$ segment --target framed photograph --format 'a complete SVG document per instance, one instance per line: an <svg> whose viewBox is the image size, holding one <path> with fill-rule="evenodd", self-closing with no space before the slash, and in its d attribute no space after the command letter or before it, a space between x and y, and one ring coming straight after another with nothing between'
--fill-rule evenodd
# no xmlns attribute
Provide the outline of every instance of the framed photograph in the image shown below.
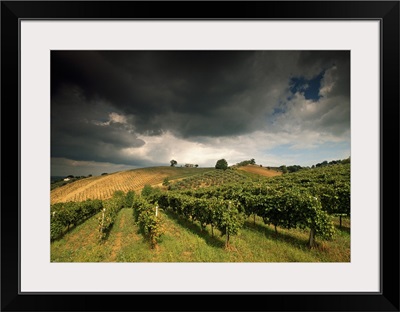
<svg viewBox="0 0 400 312"><path fill-rule="evenodd" d="M399 51L399 1L253 1L178 1L66 2L2 1L1 6L3 160L3 196L1 214L1 311L171 311L399 311ZM8 165L18 159L18 207L8 201L11 183L5 180L17 166ZM18 147L9 149L8 130L12 117L18 114ZM17 157L9 158L11 149L18 151Z"/></svg>

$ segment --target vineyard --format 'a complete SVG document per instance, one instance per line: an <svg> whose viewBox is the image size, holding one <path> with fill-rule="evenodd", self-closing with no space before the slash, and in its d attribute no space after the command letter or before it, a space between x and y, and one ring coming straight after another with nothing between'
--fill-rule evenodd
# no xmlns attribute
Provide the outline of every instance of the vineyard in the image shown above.
<svg viewBox="0 0 400 312"><path fill-rule="evenodd" d="M205 173L183 179L169 185L168 190L177 190L194 189L213 186L218 186L218 185L234 183L238 182L251 181L254 179L259 179L258 175L252 177L236 170L215 170L213 171L205 172Z"/></svg>
<svg viewBox="0 0 400 312"><path fill-rule="evenodd" d="M83 261L79 258L71 257L71 238L81 231L89 231L89 224L96 218L97 226L90 226L97 233L88 235L92 250L97 250L96 256L84 261L102 261L108 257L100 251L103 245L105 251L111 247L111 261L171 261L199 261L231 261L232 253L241 255L233 261L310 261L350 261L350 163L304 170L293 173L270 177L233 169L200 171L195 175L183 175L160 188L160 181L171 175L155 170L152 178L142 179L144 186L130 189L125 186L134 184L128 171L117 176L126 178L126 183L121 182L99 193L97 199L87 199L77 202L54 203L51 208L51 228L58 229L52 232L52 261ZM252 244L282 251L281 259L275 260L267 255L272 250L264 249L259 256L249 251ZM194 254L194 240L202 254L193 258L187 256ZM118 248L109 246L115 230ZM192 242L187 245L181 240L184 232ZM135 237L122 243L122 232L128 232L127 237ZM170 242L181 246L174 245L174 250L167 250ZM176 250L184 249L179 255L171 256ZM141 256L135 253L136 247L143 252ZM65 250L70 250L66 259ZM153 181L152 185L143 181ZM103 199L101 194L109 194ZM248 257L242 252L249 252Z"/></svg>
<svg viewBox="0 0 400 312"><path fill-rule="evenodd" d="M163 167L149 167L151 168L137 169L110 174L103 176L91 177L80 180L55 189L51 191L51 204L70 201L80 202L89 199L110 199L115 191L121 191L126 192L130 191L139 192L146 184L153 185L158 185L162 183L165 178L173 179L177 179L213 170L209 168L185 168Z"/></svg>

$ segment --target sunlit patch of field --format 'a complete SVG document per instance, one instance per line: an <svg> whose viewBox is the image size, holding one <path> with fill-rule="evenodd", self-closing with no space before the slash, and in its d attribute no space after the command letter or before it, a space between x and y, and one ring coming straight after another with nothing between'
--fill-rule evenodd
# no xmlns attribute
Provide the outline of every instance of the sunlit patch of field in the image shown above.
<svg viewBox="0 0 400 312"><path fill-rule="evenodd" d="M272 177L281 175L283 173L278 171L266 168L267 167L261 167L258 165L248 165L244 166L238 167L238 170L242 170L243 171L252 173L268 177Z"/></svg>
<svg viewBox="0 0 400 312"><path fill-rule="evenodd" d="M82 179L55 189L51 191L51 204L70 201L83 201L87 199L106 199L111 198L113 193L118 190L125 192L131 191L140 192L144 185L148 184L153 186L161 184L166 177L171 180L198 174L215 169L209 168L194 168L160 167L150 167L114 173L106 175Z"/></svg>

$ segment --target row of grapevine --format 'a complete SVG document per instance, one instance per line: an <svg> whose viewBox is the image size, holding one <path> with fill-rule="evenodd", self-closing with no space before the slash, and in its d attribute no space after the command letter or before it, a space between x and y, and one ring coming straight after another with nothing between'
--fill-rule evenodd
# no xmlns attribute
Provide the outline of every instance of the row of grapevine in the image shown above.
<svg viewBox="0 0 400 312"><path fill-rule="evenodd" d="M219 198L198 198L174 192L170 192L166 193L158 193L157 203L164 209L169 209L188 220L198 221L203 230L207 225L211 225L212 232L214 227L220 230L221 234L226 236L226 245L228 245L230 236L238 234L239 229L243 227L244 221L244 215L240 213L237 203Z"/></svg>
<svg viewBox="0 0 400 312"><path fill-rule="evenodd" d="M350 164L338 164L336 165L308 170L303 170L271 179L268 182L269 185L275 185L286 189L289 188L301 188L306 189L314 196L318 198L321 202L323 210L332 215L339 216L340 220L340 227L342 223L342 216L350 216L351 193L350 180Z"/></svg>
<svg viewBox="0 0 400 312"><path fill-rule="evenodd" d="M271 224L275 226L275 231L277 226L288 229L301 228L301 229L310 228L310 248L314 243L314 236L318 235L326 239L332 238L334 233L334 227L331 218L328 213L323 210L319 199L306 192L291 190L283 192L272 192L267 195L261 194L255 195L248 192L232 192L220 193L217 198L215 192L211 197L206 189L192 191L190 196L186 194L170 192L158 195L157 200L161 207L171 210L187 219L196 220L200 222L201 228L209 224L218 228L224 236L225 233L227 237L226 245L229 243L229 236L237 233L243 225L245 217L252 214L260 216L266 224Z"/></svg>
<svg viewBox="0 0 400 312"><path fill-rule="evenodd" d="M134 198L132 205L133 211L133 216L136 223L139 227L140 232L149 239L152 248L155 248L160 238L164 233L165 231L162 218L158 210L158 206L153 204L149 202L142 196Z"/></svg>
<svg viewBox="0 0 400 312"><path fill-rule="evenodd" d="M331 214L343 214L350 215L350 183L342 182L334 185L314 185L311 189L310 187L312 193L319 197L325 210Z"/></svg>
<svg viewBox="0 0 400 312"><path fill-rule="evenodd" d="M74 202L58 203L51 205L50 210L50 235L52 241L60 237L69 230L71 225L76 225L102 210L103 204L101 200L87 200L82 202Z"/></svg>
<svg viewBox="0 0 400 312"><path fill-rule="evenodd" d="M122 191L115 191L112 196L112 198L103 201L103 207L102 212L98 219L98 230L100 239L104 239L114 223L118 213L123 207L131 207L134 196L134 192L130 191L126 194Z"/></svg>

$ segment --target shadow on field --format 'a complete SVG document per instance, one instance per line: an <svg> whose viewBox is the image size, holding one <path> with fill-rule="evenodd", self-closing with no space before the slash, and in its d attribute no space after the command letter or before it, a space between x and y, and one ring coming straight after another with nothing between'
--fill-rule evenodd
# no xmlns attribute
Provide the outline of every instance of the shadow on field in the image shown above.
<svg viewBox="0 0 400 312"><path fill-rule="evenodd" d="M350 227L345 226L341 225L343 226L341 228L340 225L335 225L335 229L338 231L349 234L350 236Z"/></svg>
<svg viewBox="0 0 400 312"><path fill-rule="evenodd" d="M211 236L207 230L202 230L200 226L196 221L196 223L192 223L189 221L170 211L164 210L165 214L170 218L177 222L179 225L188 230L195 235L199 236L204 239L206 243L210 246L220 248L224 248L225 244L225 241L222 241L217 237L215 232L214 231L214 236Z"/></svg>
<svg viewBox="0 0 400 312"><path fill-rule="evenodd" d="M336 216L333 219L333 221L335 225L335 229L339 232L346 233L350 235L351 228L350 219L349 217L342 217L342 222L340 222L340 218Z"/></svg>
<svg viewBox="0 0 400 312"><path fill-rule="evenodd" d="M250 231L258 232L264 234L266 238L277 242L281 241L292 245L297 248L302 249L307 246L308 242L308 239L301 239L286 233L282 233L278 227L278 233L275 232L275 230L268 227L264 225L258 223L254 224L252 221L248 221L246 220L244 224L244 228Z"/></svg>
<svg viewBox="0 0 400 312"><path fill-rule="evenodd" d="M102 244L106 243L110 235L111 229L113 228L109 228L109 229L105 231L105 233L104 237L99 240L99 243Z"/></svg>

